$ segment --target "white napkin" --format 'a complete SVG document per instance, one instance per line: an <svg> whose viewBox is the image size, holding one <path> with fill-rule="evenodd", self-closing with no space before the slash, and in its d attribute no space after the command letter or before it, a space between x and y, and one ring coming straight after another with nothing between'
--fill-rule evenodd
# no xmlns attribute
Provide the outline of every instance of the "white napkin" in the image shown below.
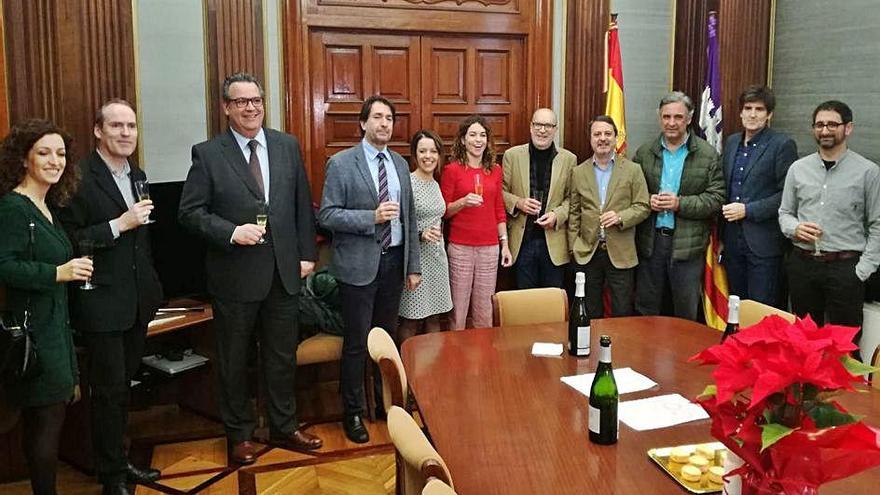
<svg viewBox="0 0 880 495"><path fill-rule="evenodd" d="M662 428L702 419L708 419L708 415L700 405L693 403L679 394L670 394L623 402L619 403L618 416L619 420L636 430L641 431Z"/></svg>
<svg viewBox="0 0 880 495"><path fill-rule="evenodd" d="M534 342L532 348L532 355L536 356L551 357L560 356L563 352L563 344L555 343L550 343Z"/></svg>
<svg viewBox="0 0 880 495"><path fill-rule="evenodd" d="M658 384L646 376L628 368L614 369L613 372L619 395L648 389ZM589 397L590 390L595 373L561 377L561 381L572 387L579 392Z"/></svg>

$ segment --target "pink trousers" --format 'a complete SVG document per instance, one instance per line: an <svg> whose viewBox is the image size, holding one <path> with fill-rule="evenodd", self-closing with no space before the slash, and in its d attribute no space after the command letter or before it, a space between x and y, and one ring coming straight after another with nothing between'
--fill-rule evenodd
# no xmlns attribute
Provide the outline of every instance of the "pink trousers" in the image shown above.
<svg viewBox="0 0 880 495"><path fill-rule="evenodd" d="M469 246L449 243L447 249L450 271L450 281L453 304L451 316L453 330L465 329L469 308L472 316L473 327L478 328L492 327L492 307L491 298L495 291L500 249L498 245L484 246Z"/></svg>

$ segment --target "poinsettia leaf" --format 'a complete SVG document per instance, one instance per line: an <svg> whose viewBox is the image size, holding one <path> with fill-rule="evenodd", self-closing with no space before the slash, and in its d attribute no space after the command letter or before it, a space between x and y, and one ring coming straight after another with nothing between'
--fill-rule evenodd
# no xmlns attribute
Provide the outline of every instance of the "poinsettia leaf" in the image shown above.
<svg viewBox="0 0 880 495"><path fill-rule="evenodd" d="M820 403L807 411L808 415L812 418L818 428L825 428L844 425L860 421L861 417L850 414L840 410L829 403Z"/></svg>
<svg viewBox="0 0 880 495"><path fill-rule="evenodd" d="M711 397L716 396L717 392L717 385L713 384L710 384L706 386L704 390L698 397L703 398Z"/></svg>
<svg viewBox="0 0 880 495"><path fill-rule="evenodd" d="M880 371L880 367L876 367L865 364L860 361L853 358L849 355L841 356L841 361L846 369L853 375L857 376L860 375L865 375L879 371Z"/></svg>
<svg viewBox="0 0 880 495"><path fill-rule="evenodd" d="M790 434L795 430L777 423L772 423L761 425L762 431L761 437L762 443L761 451L763 451L777 442L781 439Z"/></svg>

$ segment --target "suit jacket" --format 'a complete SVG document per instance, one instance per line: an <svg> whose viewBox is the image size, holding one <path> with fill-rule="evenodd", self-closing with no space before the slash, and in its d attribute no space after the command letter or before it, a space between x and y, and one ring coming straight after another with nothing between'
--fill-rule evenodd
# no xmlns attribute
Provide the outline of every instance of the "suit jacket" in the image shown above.
<svg viewBox="0 0 880 495"><path fill-rule="evenodd" d="M181 224L207 240L206 265L208 291L214 296L237 302L253 302L263 300L269 293L276 267L285 290L292 296L300 291L300 261L316 261L317 253L314 214L311 204L311 196L298 142L293 136L265 128L269 165L268 242L262 245L244 246L231 243L235 226L256 222L258 204L265 200L230 129L210 140L194 145L192 149L192 164L181 195L179 217Z"/></svg>
<svg viewBox="0 0 880 495"><path fill-rule="evenodd" d="M382 249L379 229L375 223L375 210L379 204L377 191L371 176L363 146L360 144L331 156L327 163L322 201L318 216L321 226L332 232L332 248L331 273L342 283L358 286L368 285L376 278ZM400 185L400 219L402 223L405 274L421 273L417 223L408 166L403 157L389 149Z"/></svg>
<svg viewBox="0 0 880 495"><path fill-rule="evenodd" d="M615 267L621 269L632 268L638 264L635 242L635 227L650 215L649 196L644 176L639 166L619 154L615 159L607 189L604 211L614 211L620 216L621 222L616 226L606 229L606 240L609 257ZM591 158L578 166L571 173L568 231L569 242L575 261L579 264L585 264L590 261L598 245L600 206L599 190Z"/></svg>
<svg viewBox="0 0 880 495"><path fill-rule="evenodd" d="M143 226L124 232L114 240L109 222L126 212L128 208L107 165L96 150L79 163L80 181L77 192L67 207L60 211L59 217L75 246L85 239L92 240L98 246L94 254L94 271L91 281L97 287L90 291L79 290L79 284L73 284L70 292L73 327L83 332L106 332L125 331L138 324L144 327L152 320L163 299L161 285L153 264L149 227ZM136 180L147 180L144 172L135 165L130 163L131 188Z"/></svg>
<svg viewBox="0 0 880 495"><path fill-rule="evenodd" d="M509 217L507 224L509 247L515 263L525 232L528 215L522 214L515 206L518 199L530 196L530 166L529 143L510 148L503 155L503 198ZM577 163L574 154L562 148L557 148L557 153L553 160L550 187L547 195L545 212L554 211L557 217L555 228L544 231L549 253L553 263L558 266L569 262L569 247L566 234L566 225L569 214L569 179L570 173Z"/></svg>
<svg viewBox="0 0 880 495"><path fill-rule="evenodd" d="M790 166L797 158L797 150L795 142L790 137L766 127L762 133L761 139L753 150L743 173L742 195L739 202L746 204L747 216L742 220L732 224L723 220L725 245L732 246L732 241L728 243L728 238L732 239L738 229L742 229L744 239L752 252L762 257L781 256L784 237L778 224L778 213L786 176ZM738 133L729 137L725 144L723 155L723 170L728 192L735 162L735 154L743 139L743 133ZM727 200L733 203L734 197Z"/></svg>

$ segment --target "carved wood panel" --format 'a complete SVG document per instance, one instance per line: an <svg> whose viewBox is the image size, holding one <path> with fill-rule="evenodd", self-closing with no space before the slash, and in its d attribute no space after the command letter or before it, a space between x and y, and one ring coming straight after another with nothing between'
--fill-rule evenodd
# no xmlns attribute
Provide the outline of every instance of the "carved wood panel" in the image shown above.
<svg viewBox="0 0 880 495"><path fill-rule="evenodd" d="M516 13L520 12L520 3L525 0L316 0L315 5L320 6L337 6L366 8L373 7L431 10L473 11L488 12Z"/></svg>
<svg viewBox="0 0 880 495"><path fill-rule="evenodd" d="M9 105L7 83L7 64L6 53L4 49L0 49L0 140L8 134L10 122L9 115ZM0 8L0 40L5 40L4 18L2 10ZM0 308L3 308L5 300L2 287L0 287Z"/></svg>

